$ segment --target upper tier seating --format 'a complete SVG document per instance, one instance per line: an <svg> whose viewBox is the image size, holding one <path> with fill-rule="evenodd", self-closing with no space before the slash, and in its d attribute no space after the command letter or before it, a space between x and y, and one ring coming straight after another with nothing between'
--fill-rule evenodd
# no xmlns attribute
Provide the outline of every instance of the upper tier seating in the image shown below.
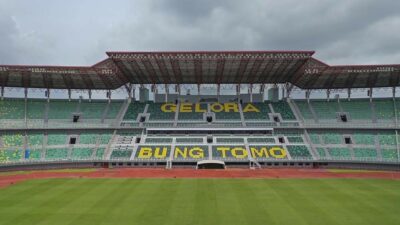
<svg viewBox="0 0 400 225"><path fill-rule="evenodd" d="M320 135L315 133L311 133L309 134L310 140L313 144L320 144L321 142L319 136Z"/></svg>
<svg viewBox="0 0 400 225"><path fill-rule="evenodd" d="M204 112L196 112L196 105L192 105L192 111L190 112L184 112L184 110L181 110L177 109L179 112L178 116L178 120L203 120L203 116ZM208 104L204 103L200 103L198 107L199 107L199 110L197 111L207 111ZM182 103L178 106L183 106L181 105L186 103Z"/></svg>
<svg viewBox="0 0 400 225"><path fill-rule="evenodd" d="M348 100L341 101L341 106L343 107L343 111L349 113L352 120L372 120L372 109L371 109L369 100L363 99L358 99L360 100L356 100L346 101Z"/></svg>
<svg viewBox="0 0 400 225"><path fill-rule="evenodd" d="M289 145L288 144L287 149L289 152L290 156L294 159L304 158L311 159L312 156L311 155L308 149L305 145Z"/></svg>
<svg viewBox="0 0 400 225"><path fill-rule="evenodd" d="M332 100L328 102L329 101L323 100L314 100L310 101L310 103L312 106L315 112L318 119L321 120L332 120L336 121L337 113L338 112L340 112L339 106L337 101Z"/></svg>
<svg viewBox="0 0 400 225"><path fill-rule="evenodd" d="M44 119L44 116L47 102L46 100L34 99L28 99L27 104L27 118L30 119Z"/></svg>
<svg viewBox="0 0 400 225"><path fill-rule="evenodd" d="M273 108L275 113L280 113L283 120L296 120L296 118L289 105L286 101L280 101L278 102L271 102L271 104Z"/></svg>
<svg viewBox="0 0 400 225"><path fill-rule="evenodd" d="M111 101L106 115L105 118L106 119L115 119L120 111L123 105L123 102L121 101Z"/></svg>
<svg viewBox="0 0 400 225"><path fill-rule="evenodd" d="M326 158L327 154L326 156L325 148L320 147L316 148L316 149L321 159L322 158Z"/></svg>
<svg viewBox="0 0 400 225"><path fill-rule="evenodd" d="M112 154L111 155L110 159L128 159L130 158L132 154L132 150L113 150Z"/></svg>
<svg viewBox="0 0 400 225"><path fill-rule="evenodd" d="M149 103L147 113L150 113L150 117L149 120L174 120L175 116L175 112L163 112L161 108L164 103Z"/></svg>
<svg viewBox="0 0 400 225"><path fill-rule="evenodd" d="M309 104L306 100L298 100L294 101L298 108L302 116L305 120L314 120L312 112L310 111Z"/></svg>
<svg viewBox="0 0 400 225"><path fill-rule="evenodd" d="M269 116L268 113L271 113L268 103L251 103L254 107L258 109L261 112L243 112L243 115L246 120L269 120ZM243 111L247 104L242 104Z"/></svg>
<svg viewBox="0 0 400 225"><path fill-rule="evenodd" d="M25 101L22 99L3 99L5 100L0 100L0 119L24 119L25 117Z"/></svg>
<svg viewBox="0 0 400 225"><path fill-rule="evenodd" d="M375 106L375 113L378 120L378 121L382 120L386 120L393 121L395 116L394 107L394 103L392 99L375 99L377 100L373 100L373 102Z"/></svg>
<svg viewBox="0 0 400 225"><path fill-rule="evenodd" d="M83 118L86 119L101 119L108 103L104 101L93 101L93 100L90 102L86 100L80 103L80 113L81 113Z"/></svg>
<svg viewBox="0 0 400 225"><path fill-rule="evenodd" d="M67 119L72 120L72 117L73 113L77 113L77 111L78 101L74 100L69 101L61 100L51 100L49 104L49 108L48 117L50 119Z"/></svg>
<svg viewBox="0 0 400 225"><path fill-rule="evenodd" d="M129 105L124 117L124 120L132 120L136 121L139 113L143 113L146 106L146 103L135 102L131 102L131 104Z"/></svg>

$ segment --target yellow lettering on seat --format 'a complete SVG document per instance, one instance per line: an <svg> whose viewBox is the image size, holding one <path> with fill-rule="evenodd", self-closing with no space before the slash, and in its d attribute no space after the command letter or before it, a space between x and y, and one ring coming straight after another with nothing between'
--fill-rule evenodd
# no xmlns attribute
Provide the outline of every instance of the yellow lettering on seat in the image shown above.
<svg viewBox="0 0 400 225"><path fill-rule="evenodd" d="M239 158L240 159L245 158L249 155L248 154L247 150L242 147L234 147L231 151L232 156L235 158ZM241 152L240 154L238 153Z"/></svg>
<svg viewBox="0 0 400 225"><path fill-rule="evenodd" d="M199 112L199 113L203 112L207 112L207 109L203 109L201 108L201 104L197 103L195 105L195 112Z"/></svg>
<svg viewBox="0 0 400 225"><path fill-rule="evenodd" d="M221 152L221 156L222 158L226 158L226 152L230 150L230 149L231 148L227 147L218 146L216 149L216 150Z"/></svg>
<svg viewBox="0 0 400 225"><path fill-rule="evenodd" d="M150 147L141 147L139 151L138 158L140 158L147 159L152 157L152 148Z"/></svg>
<svg viewBox="0 0 400 225"><path fill-rule="evenodd" d="M267 149L268 148L262 147L259 149L258 149L255 147L250 147L250 150L253 158L263 158L261 157L269 158L269 155Z"/></svg>
<svg viewBox="0 0 400 225"><path fill-rule="evenodd" d="M275 158L279 159L286 158L287 154L285 150L279 147L272 147L274 148L270 148L269 151L270 155Z"/></svg>
<svg viewBox="0 0 400 225"><path fill-rule="evenodd" d="M260 110L252 104L250 103L249 103L243 108L243 112L260 112Z"/></svg>
<svg viewBox="0 0 400 225"><path fill-rule="evenodd" d="M190 103L181 103L180 106L180 112L192 112L192 104Z"/></svg>
<svg viewBox="0 0 400 225"><path fill-rule="evenodd" d="M224 106L222 104L218 103L214 103L210 105L212 106L210 107L212 112L222 112L224 110Z"/></svg>
<svg viewBox="0 0 400 225"><path fill-rule="evenodd" d="M204 158L204 150L202 148L198 147L193 147L193 148L189 150L189 156L194 159Z"/></svg>
<svg viewBox="0 0 400 225"><path fill-rule="evenodd" d="M175 112L176 110L176 105L174 104L168 103L164 103L166 104L162 104L161 107L161 111L164 112Z"/></svg>
<svg viewBox="0 0 400 225"><path fill-rule="evenodd" d="M178 158L179 156L183 158L187 158L187 147L184 147L183 151L179 148L181 147L176 146L175 149L174 154L174 158Z"/></svg>
<svg viewBox="0 0 400 225"><path fill-rule="evenodd" d="M154 155L155 158L166 158L168 150L168 148L166 147L156 147Z"/></svg>
<svg viewBox="0 0 400 225"><path fill-rule="evenodd" d="M225 112L239 112L238 106L237 103L224 103L224 106Z"/></svg>

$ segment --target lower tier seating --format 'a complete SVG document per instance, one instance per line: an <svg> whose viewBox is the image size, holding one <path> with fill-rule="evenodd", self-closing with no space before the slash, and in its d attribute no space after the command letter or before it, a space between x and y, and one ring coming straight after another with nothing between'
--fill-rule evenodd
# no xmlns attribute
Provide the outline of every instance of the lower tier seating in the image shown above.
<svg viewBox="0 0 400 225"><path fill-rule="evenodd" d="M290 155L293 159L297 159L302 158L311 159L312 157L307 147L303 145L289 145L288 147L287 145L287 150L288 150Z"/></svg>

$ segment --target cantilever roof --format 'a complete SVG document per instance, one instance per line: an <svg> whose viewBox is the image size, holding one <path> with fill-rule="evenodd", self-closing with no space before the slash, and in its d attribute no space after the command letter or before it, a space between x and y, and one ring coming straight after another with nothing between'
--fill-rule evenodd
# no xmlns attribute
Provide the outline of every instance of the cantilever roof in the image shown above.
<svg viewBox="0 0 400 225"><path fill-rule="evenodd" d="M314 51L196 51L192 52L184 51L182 52L107 52L108 58L89 67L41 66L28 66L0 65L0 86L9 87L19 87L65 89L116 89L127 83L142 84L217 84L285 83L289 82L301 88L308 89L362 88L371 87L387 87L400 86L400 65L374 65L360 66L356 65L338 66L330 66L312 57Z"/></svg>

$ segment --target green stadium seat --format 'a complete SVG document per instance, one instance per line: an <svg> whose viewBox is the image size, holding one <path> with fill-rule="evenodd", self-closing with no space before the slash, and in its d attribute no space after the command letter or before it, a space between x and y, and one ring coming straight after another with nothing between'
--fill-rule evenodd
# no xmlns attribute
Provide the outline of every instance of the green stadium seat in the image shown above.
<svg viewBox="0 0 400 225"><path fill-rule="evenodd" d="M200 138L195 137L191 138L176 138L176 143L203 143L203 138Z"/></svg>
<svg viewBox="0 0 400 225"><path fill-rule="evenodd" d="M353 139L355 143L356 144L371 145L375 145L375 135L373 134L360 133L357 133L353 134Z"/></svg>
<svg viewBox="0 0 400 225"><path fill-rule="evenodd" d="M28 146L42 146L43 144L44 135L42 134L38 134L30 133L32 134L28 134Z"/></svg>
<svg viewBox="0 0 400 225"><path fill-rule="evenodd" d="M90 102L86 100L80 103L80 113L81 113L83 118L86 119L101 119L108 103L105 101L95 101L93 100Z"/></svg>
<svg viewBox="0 0 400 225"><path fill-rule="evenodd" d="M244 138L237 138L221 137L217 137L216 139L217 143L244 143Z"/></svg>
<svg viewBox="0 0 400 225"><path fill-rule="evenodd" d="M332 159L350 160L351 158L351 154L349 149L347 148L328 148L328 152Z"/></svg>
<svg viewBox="0 0 400 225"><path fill-rule="evenodd" d="M103 158L104 156L105 148L98 148L96 152L96 153L95 157L99 159Z"/></svg>
<svg viewBox="0 0 400 225"><path fill-rule="evenodd" d="M375 99L373 100L375 107L375 113L378 120L378 121L382 121L386 120L393 121L395 117L394 110L394 103L392 99Z"/></svg>
<svg viewBox="0 0 400 225"><path fill-rule="evenodd" d="M63 145L67 144L66 139L67 139L67 135L66 134L50 133L49 132L48 137L47 145Z"/></svg>
<svg viewBox="0 0 400 225"><path fill-rule="evenodd" d="M133 102L132 101L130 105L129 105L124 117L124 120L131 120L136 121L139 114L139 113L143 113L147 103Z"/></svg>
<svg viewBox="0 0 400 225"><path fill-rule="evenodd" d="M389 161L393 161L398 160L398 153L397 149L381 149L382 157L383 160Z"/></svg>
<svg viewBox="0 0 400 225"><path fill-rule="evenodd" d="M149 144L156 143L172 143L172 138L160 138L148 137L145 139L145 143L151 143Z"/></svg>
<svg viewBox="0 0 400 225"><path fill-rule="evenodd" d="M269 115L267 114L271 113L268 103L251 103L254 107L258 109L261 112L243 112L244 119L247 120L269 120ZM244 109L244 107L248 104L242 104L242 109Z"/></svg>
<svg viewBox="0 0 400 225"><path fill-rule="evenodd" d="M121 101L111 101L106 115L105 118L106 119L115 119L120 111L123 105L123 102Z"/></svg>
<svg viewBox="0 0 400 225"><path fill-rule="evenodd" d="M73 148L72 151L71 158L75 160L83 159L87 159L91 158L94 149L90 148Z"/></svg>
<svg viewBox="0 0 400 225"><path fill-rule="evenodd" d="M322 136L323 139L325 144L341 144L342 142L342 135L335 133L326 133L322 134Z"/></svg>
<svg viewBox="0 0 400 225"><path fill-rule="evenodd" d="M352 120L371 120L372 122L372 109L371 109L369 100L363 99L359 99L357 100L345 101L341 101L341 105L343 109L344 112L348 112Z"/></svg>
<svg viewBox="0 0 400 225"><path fill-rule="evenodd" d="M74 100L69 101L63 100L51 100L49 104L49 108L48 117L50 119L70 119L72 122L73 113L77 113L77 111L78 101Z"/></svg>
<svg viewBox="0 0 400 225"><path fill-rule="evenodd" d="M379 141L380 145L392 145L390 146L396 145L396 135L393 133L379 133L378 136Z"/></svg>
<svg viewBox="0 0 400 225"><path fill-rule="evenodd" d="M68 149L64 148L54 149L49 148L51 149L47 149L46 152L45 159L48 160L66 160L68 157Z"/></svg>
<svg viewBox="0 0 400 225"><path fill-rule="evenodd" d="M132 150L113 150L111 155L110 158L111 159L128 159L130 158L132 154Z"/></svg>
<svg viewBox="0 0 400 225"><path fill-rule="evenodd" d="M19 150L0 149L0 162L10 162L17 161L21 160L23 155L22 150L17 149Z"/></svg>
<svg viewBox="0 0 400 225"><path fill-rule="evenodd" d="M174 120L175 118L175 112L163 112L161 109L162 105L166 103L149 103L147 113L150 113L150 117L149 120Z"/></svg>
<svg viewBox="0 0 400 225"><path fill-rule="evenodd" d="M302 116L305 120L314 120L312 112L310 111L309 104L306 100L296 100L294 101L298 108Z"/></svg>
<svg viewBox="0 0 400 225"><path fill-rule="evenodd" d="M5 100L0 100L0 118L3 119L24 119L25 117L25 101L22 99L3 99Z"/></svg>
<svg viewBox="0 0 400 225"><path fill-rule="evenodd" d="M327 120L336 121L337 116L337 112L340 112L339 106L337 101L329 101L329 102L325 100L311 100L310 103L315 112L318 119L321 120Z"/></svg>
<svg viewBox="0 0 400 225"><path fill-rule="evenodd" d="M314 133L310 133L309 135L310 139L313 144L318 144L322 143L320 141L319 134Z"/></svg>
<svg viewBox="0 0 400 225"><path fill-rule="evenodd" d="M28 99L27 104L27 118L30 119L44 119L44 114L46 107L47 102L46 100L32 99Z"/></svg>
<svg viewBox="0 0 400 225"><path fill-rule="evenodd" d="M255 138L250 137L248 138L247 139L248 143L266 143L264 144L271 143L275 143L275 139L271 137L266 138L260 137L253 137Z"/></svg>
<svg viewBox="0 0 400 225"><path fill-rule="evenodd" d="M302 137L300 136L288 136L287 138L290 144L291 143L304 143L304 141Z"/></svg>
<svg viewBox="0 0 400 225"><path fill-rule="evenodd" d="M355 148L353 149L355 158L358 158L377 159L377 153L375 149L373 148Z"/></svg>
<svg viewBox="0 0 400 225"><path fill-rule="evenodd" d="M289 105L286 101L281 101L277 102L271 102L271 104L273 108L275 113L280 113L281 116L283 120L296 120L296 118Z"/></svg>
<svg viewBox="0 0 400 225"><path fill-rule="evenodd" d="M18 133L7 133L2 135L3 147L14 147L23 146L24 144L24 137L22 134Z"/></svg>
<svg viewBox="0 0 400 225"><path fill-rule="evenodd" d="M29 158L26 160L39 160L41 159L42 151L43 150L34 149L32 150L30 150Z"/></svg>
<svg viewBox="0 0 400 225"><path fill-rule="evenodd" d="M203 116L204 112L195 112L195 105L192 105L193 110L191 111L193 112L183 112L180 110L178 110L179 112L178 116L178 120L186 121L191 120L203 120ZM199 103L199 108L203 110L206 110L208 106L208 104L204 103Z"/></svg>
<svg viewBox="0 0 400 225"><path fill-rule="evenodd" d="M92 145L96 144L97 139L98 135L99 134L93 133L82 133L79 138L79 144L94 144Z"/></svg>
<svg viewBox="0 0 400 225"><path fill-rule="evenodd" d="M290 145L286 146L288 151L289 151L290 156L294 159L311 159L312 157L307 147L303 145Z"/></svg>
<svg viewBox="0 0 400 225"><path fill-rule="evenodd" d="M325 158L326 157L326 153L324 148L319 147L317 148L316 149L318 153L321 158Z"/></svg>

